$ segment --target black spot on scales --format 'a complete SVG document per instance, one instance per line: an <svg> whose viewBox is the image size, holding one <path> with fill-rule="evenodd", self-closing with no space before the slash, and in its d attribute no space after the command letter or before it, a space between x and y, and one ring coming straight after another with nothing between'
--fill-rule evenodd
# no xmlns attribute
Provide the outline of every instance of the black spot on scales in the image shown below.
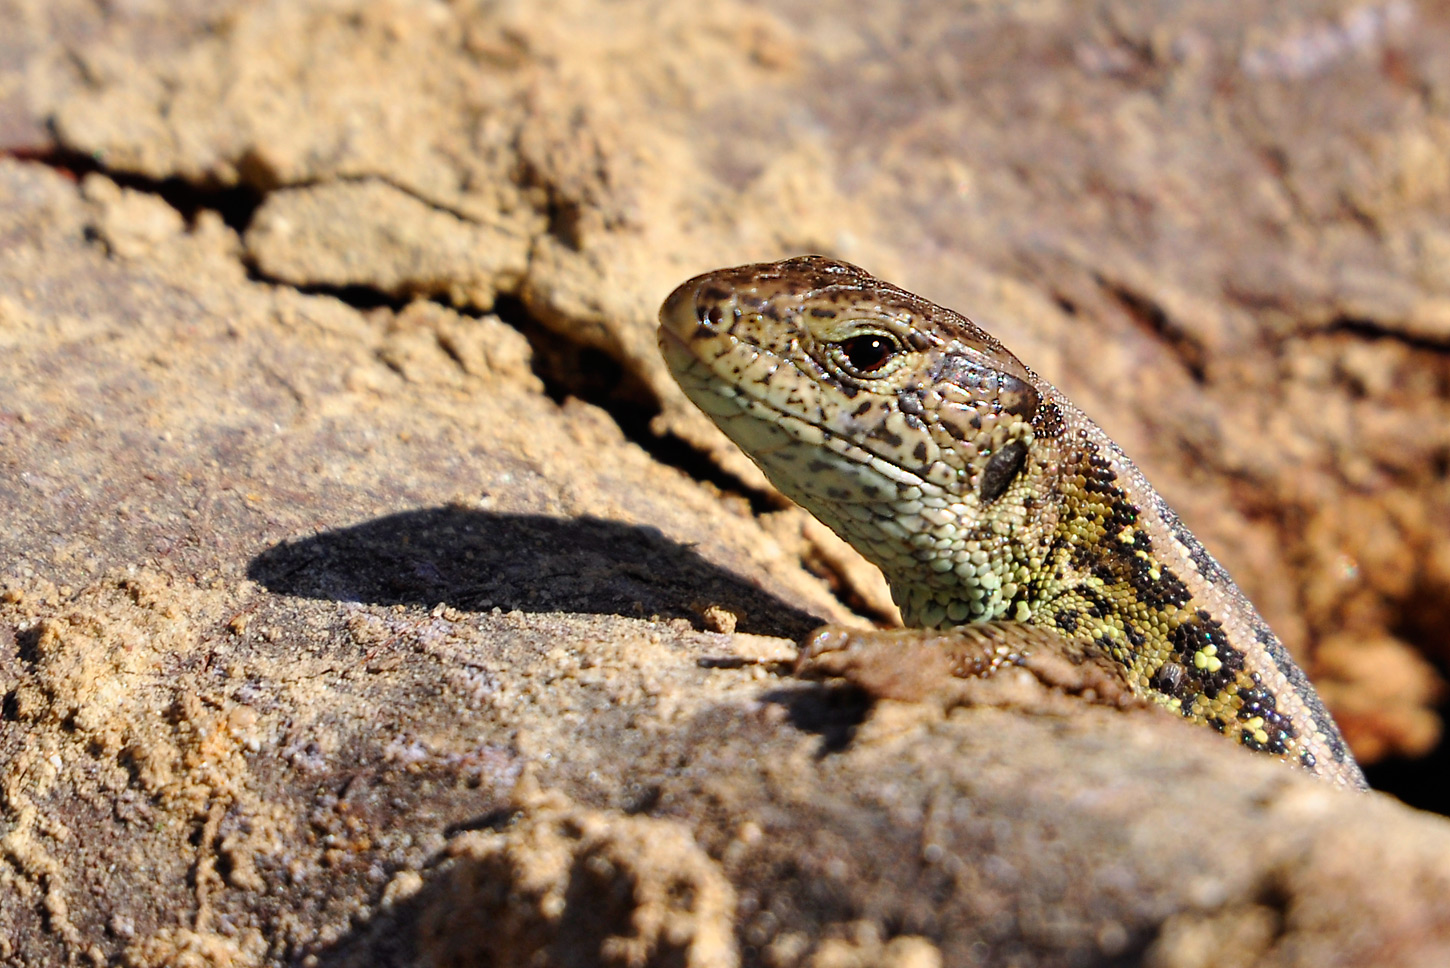
<svg viewBox="0 0 1450 968"><path fill-rule="evenodd" d="M886 427L884 423L874 428L869 432L868 436L881 441L891 448L898 448L902 445L903 441L900 436Z"/></svg>
<svg viewBox="0 0 1450 968"><path fill-rule="evenodd" d="M1087 466L1084 474L1085 488L1091 493L1097 493L1108 497L1110 506L1121 504L1131 508L1131 503L1124 500L1122 492L1114 485L1117 475L1110 462L1099 453L1097 447L1093 445L1087 456Z"/></svg>
<svg viewBox="0 0 1450 968"><path fill-rule="evenodd" d="M1093 644L1105 655L1121 663L1126 663L1127 659L1124 648L1115 642L1105 634L1100 634L1093 640Z"/></svg>
<svg viewBox="0 0 1450 968"><path fill-rule="evenodd" d="M1177 662L1170 661L1162 664L1149 678L1149 686L1160 693L1183 701L1188 691L1186 687L1189 678L1186 669Z"/></svg>
<svg viewBox="0 0 1450 968"><path fill-rule="evenodd" d="M1192 596L1185 584L1167 566L1159 566L1157 579L1152 578L1148 568L1143 573L1144 583L1135 586L1143 603L1158 611L1168 605L1181 606L1188 604Z"/></svg>
<svg viewBox="0 0 1450 968"><path fill-rule="evenodd" d="M960 413L938 413L938 423L950 436L959 441L966 441L976 436L974 429L962 422Z"/></svg>

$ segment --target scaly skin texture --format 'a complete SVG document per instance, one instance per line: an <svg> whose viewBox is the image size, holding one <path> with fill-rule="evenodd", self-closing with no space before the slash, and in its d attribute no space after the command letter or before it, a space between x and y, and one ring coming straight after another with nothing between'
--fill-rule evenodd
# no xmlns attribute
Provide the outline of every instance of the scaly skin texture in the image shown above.
<svg viewBox="0 0 1450 968"><path fill-rule="evenodd" d="M707 272L677 287L661 309L660 345L683 390L755 461L779 489L827 524L883 570L908 626L940 630L961 626L962 638L996 641L999 654L1027 652L1055 642L1064 656L1108 658L1132 691L1245 746L1280 758L1339 785L1364 789L1364 778L1307 678L1241 591L1103 431L987 333L962 316L841 262L805 257Z"/></svg>

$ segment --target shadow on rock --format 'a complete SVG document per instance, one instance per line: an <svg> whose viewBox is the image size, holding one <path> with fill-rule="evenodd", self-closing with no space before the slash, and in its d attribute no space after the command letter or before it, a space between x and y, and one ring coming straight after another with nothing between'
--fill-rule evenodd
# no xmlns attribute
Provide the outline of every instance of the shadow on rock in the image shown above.
<svg viewBox="0 0 1450 968"><path fill-rule="evenodd" d="M564 519L537 515L510 515L446 507L398 513L366 523L276 545L251 560L247 576L275 593L341 601L429 606L441 603L463 610L481 611L496 608L534 612L576 612L640 617L685 618L699 626L701 606L716 603L743 612L739 631L795 638L821 624L819 620L712 563L654 529L593 518Z"/></svg>
<svg viewBox="0 0 1450 968"><path fill-rule="evenodd" d="M820 758L844 751L853 741L859 726L867 719L874 702L866 693L853 685L810 682L770 691L760 697L763 702L778 704L785 710L789 724L802 732L818 735L822 741L817 753Z"/></svg>

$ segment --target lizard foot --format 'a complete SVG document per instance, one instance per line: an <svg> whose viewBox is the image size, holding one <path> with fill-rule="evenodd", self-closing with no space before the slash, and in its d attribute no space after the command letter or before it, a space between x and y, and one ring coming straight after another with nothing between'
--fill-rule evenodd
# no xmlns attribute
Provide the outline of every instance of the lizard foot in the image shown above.
<svg viewBox="0 0 1450 968"><path fill-rule="evenodd" d="M911 702L937 701L946 705L1017 703L1025 697L984 687L984 681L1005 668L1021 668L1042 686L1116 706L1141 705L1117 665L1053 630L1011 622L988 622L937 630L909 629L865 630L829 625L816 630L802 642L795 674L809 678L843 678L874 698Z"/></svg>

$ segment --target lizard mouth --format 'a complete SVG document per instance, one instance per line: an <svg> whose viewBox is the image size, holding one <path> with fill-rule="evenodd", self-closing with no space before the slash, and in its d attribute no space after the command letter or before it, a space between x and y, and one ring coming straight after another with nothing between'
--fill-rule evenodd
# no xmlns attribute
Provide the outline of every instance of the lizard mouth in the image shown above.
<svg viewBox="0 0 1450 968"><path fill-rule="evenodd" d="M671 370L676 371L684 366L699 362L698 358L690 349L686 340L679 335L673 328L662 323L657 330L657 340L662 354Z"/></svg>

